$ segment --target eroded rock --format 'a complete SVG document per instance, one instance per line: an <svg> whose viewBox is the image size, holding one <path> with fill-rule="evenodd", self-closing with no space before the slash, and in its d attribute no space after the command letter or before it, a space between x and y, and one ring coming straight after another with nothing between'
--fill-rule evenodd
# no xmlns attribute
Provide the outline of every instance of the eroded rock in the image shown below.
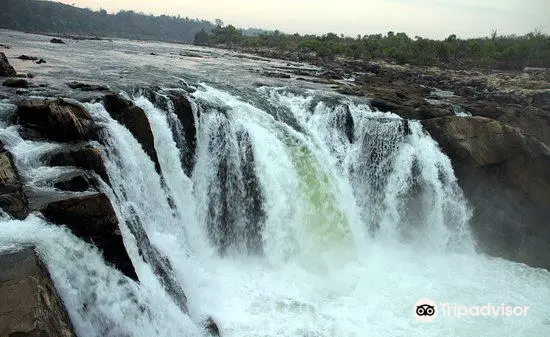
<svg viewBox="0 0 550 337"><path fill-rule="evenodd" d="M62 99L51 100L43 99L28 99L17 102L17 122L23 127L31 130L31 132L23 132L24 135L41 139L47 139L60 142L75 142L96 139L96 127L90 115L84 107L79 104Z"/></svg>
<svg viewBox="0 0 550 337"><path fill-rule="evenodd" d="M43 160L47 165L54 166L73 166L92 171L99 175L105 182L110 183L105 165L99 149L92 146L86 146L84 147L75 149L71 149L49 155Z"/></svg>
<svg viewBox="0 0 550 337"><path fill-rule="evenodd" d="M112 117L120 123L126 126L128 129L140 143L145 151L153 161L157 172L160 174L161 170L154 144L154 137L148 120L144 111L139 107L135 106L132 102L125 99L118 95L110 93L104 96L104 104L106 109Z"/></svg>
<svg viewBox="0 0 550 337"><path fill-rule="evenodd" d="M29 213L28 204L27 199L22 190L22 184L17 170L14 163L11 153L4 149L4 145L0 143L0 207L10 215L17 219L25 219Z"/></svg>
<svg viewBox="0 0 550 337"><path fill-rule="evenodd" d="M47 269L31 247L18 251L0 253L0 336L15 337L75 337L70 319L62 301L58 295Z"/></svg>
<svg viewBox="0 0 550 337"><path fill-rule="evenodd" d="M503 257L528 264L532 266L550 269L550 201L550 149L534 138L498 121L482 117L463 117L453 116L423 121L423 125L450 158L453 164L460 185L474 210L471 226L480 249L492 255Z"/></svg>
<svg viewBox="0 0 550 337"><path fill-rule="evenodd" d="M128 277L137 280L137 275L123 243L122 235L118 225L118 220L116 214L108 197L104 193L99 193L88 196L75 198L52 202L42 209L42 212L49 221L59 225L65 225L77 236L88 242L93 244L103 251L104 259L113 265Z"/></svg>
<svg viewBox="0 0 550 337"><path fill-rule="evenodd" d="M16 76L16 72L14 68L10 65L6 56L3 52L0 52L0 77L7 77Z"/></svg>

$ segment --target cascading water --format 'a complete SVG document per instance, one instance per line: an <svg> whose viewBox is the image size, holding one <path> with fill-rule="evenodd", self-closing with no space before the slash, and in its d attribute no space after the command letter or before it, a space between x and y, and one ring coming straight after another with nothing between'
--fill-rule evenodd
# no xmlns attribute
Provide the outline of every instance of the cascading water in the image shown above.
<svg viewBox="0 0 550 337"><path fill-rule="evenodd" d="M144 97L135 97L133 101L147 112L163 177L156 173L154 164L128 130L113 120L99 103L85 106L102 128L102 151L112 188L104 186L117 212L127 249L141 281L138 285L104 263L98 251L59 227L53 226L33 215L24 221L6 220L0 225L0 249L33 243L44 258L80 336L200 336L203 332L191 322L200 323L209 314L218 322L222 336L498 336L509 333L544 337L550 329L546 299L550 296L549 272L476 254L467 229L469 211L454 176L451 164L417 122L406 122L393 115L372 112L367 106L321 92L299 92L281 88L259 88L251 101L203 84L191 97L196 105L197 140L193 171L184 169L189 162L181 150L185 134L177 124L168 104L163 110ZM412 315L413 304L422 297L461 305L511 304L531 307L527 317L445 317L430 323L419 323ZM3 127L0 137L14 155L26 181L34 182L30 177L51 174L35 160L56 145L21 140L14 127Z"/></svg>

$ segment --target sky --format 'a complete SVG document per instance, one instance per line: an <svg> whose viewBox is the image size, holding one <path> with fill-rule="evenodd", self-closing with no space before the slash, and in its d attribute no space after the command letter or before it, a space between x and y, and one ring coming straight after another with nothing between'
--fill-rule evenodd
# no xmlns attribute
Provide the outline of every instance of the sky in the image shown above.
<svg viewBox="0 0 550 337"><path fill-rule="evenodd" d="M404 32L413 37L417 35L432 38L444 38L452 34L465 38L469 37L488 36L494 29L500 34L524 34L538 28L550 34L550 0L274 0L267 1L259 0L81 0L57 0L60 2L93 9L103 8L112 13L122 9L129 9L139 12L158 15L163 14L202 19L213 21L217 18L223 20L225 24L232 24L240 28L254 27L291 33L312 33L321 34L329 32L348 35L385 33L389 31Z"/></svg>

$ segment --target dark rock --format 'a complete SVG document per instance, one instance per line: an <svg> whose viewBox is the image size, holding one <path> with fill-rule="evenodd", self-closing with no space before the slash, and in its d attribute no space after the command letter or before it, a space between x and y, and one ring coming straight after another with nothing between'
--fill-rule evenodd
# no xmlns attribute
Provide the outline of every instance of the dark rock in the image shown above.
<svg viewBox="0 0 550 337"><path fill-rule="evenodd" d="M172 103L174 108L174 113L177 117L185 134L185 148L180 146L180 149L186 149L182 154L182 163L187 175L190 176L193 170L196 147L196 126L192 107L188 98L184 93L174 91L167 94Z"/></svg>
<svg viewBox="0 0 550 337"><path fill-rule="evenodd" d="M0 48L8 49L12 48L8 45L4 44L0 44Z"/></svg>
<svg viewBox="0 0 550 337"><path fill-rule="evenodd" d="M4 53L0 52L0 77L7 77L16 76L16 72L14 68L10 65L7 58Z"/></svg>
<svg viewBox="0 0 550 337"><path fill-rule="evenodd" d="M277 72L264 72L261 74L268 77L279 78L288 79L292 77L289 74Z"/></svg>
<svg viewBox="0 0 550 337"><path fill-rule="evenodd" d="M212 317L208 317L208 318L203 324L205 328L206 332L207 332L212 336L220 336L220 332L218 326L214 320L213 321Z"/></svg>
<svg viewBox="0 0 550 337"><path fill-rule="evenodd" d="M88 175L83 172L83 174L77 175L71 178L65 180L63 179L58 179L58 181L54 183L54 187L58 189L66 191L81 192L87 191L92 189L96 191L99 189L99 185L97 181L93 177Z"/></svg>
<svg viewBox="0 0 550 337"><path fill-rule="evenodd" d="M78 82L71 82L66 84L73 89L78 89L84 91L107 91L110 89L107 87L102 85L90 84Z"/></svg>
<svg viewBox="0 0 550 337"><path fill-rule="evenodd" d="M28 204L27 199L22 190L22 185L20 177L14 163L11 153L4 149L4 145L0 143L0 207L10 215L17 219L25 219L29 213Z"/></svg>
<svg viewBox="0 0 550 337"><path fill-rule="evenodd" d="M532 103L533 105L547 110L550 111L550 90L546 90L548 91L539 92L534 94L532 98Z"/></svg>
<svg viewBox="0 0 550 337"><path fill-rule="evenodd" d="M525 263L535 267L550 268L550 229L549 225L550 215L550 149L532 137L524 134L519 130L497 121L481 117L463 117L453 116L422 121L424 126L452 161L459 183L471 205L475 207L471 227L480 249L489 254Z"/></svg>
<svg viewBox="0 0 550 337"><path fill-rule="evenodd" d="M27 93L30 92L26 89L18 89L17 91L16 89L16 94L19 95L29 94Z"/></svg>
<svg viewBox="0 0 550 337"><path fill-rule="evenodd" d="M72 166L81 168L92 171L99 175L105 182L109 183L109 180L104 162L99 149L91 146L86 146L86 147L60 152L50 155L44 159L45 164L52 166Z"/></svg>
<svg viewBox="0 0 550 337"><path fill-rule="evenodd" d="M50 40L51 43L58 44L64 44L66 43L62 40L58 38L54 38Z"/></svg>
<svg viewBox="0 0 550 337"><path fill-rule="evenodd" d="M155 165L156 170L159 174L161 170L154 144L154 137L148 120L144 111L140 108L136 106L131 102L118 95L112 93L104 96L104 104L111 117L127 127L128 129L140 143Z"/></svg>
<svg viewBox="0 0 550 337"><path fill-rule="evenodd" d="M5 252L0 255L0 307L0 336L15 337L76 337L66 309L54 286L53 282L46 267L31 247L19 251Z"/></svg>
<svg viewBox="0 0 550 337"><path fill-rule="evenodd" d="M25 55L20 55L18 58L18 59L26 61L37 61L38 59L37 57Z"/></svg>
<svg viewBox="0 0 550 337"><path fill-rule="evenodd" d="M77 236L93 244L103 251L104 258L107 262L111 263L123 273L132 279L137 280L137 276L131 261L126 251L118 224L118 220L110 201L108 197L102 193L84 197L77 197L70 199L53 202L41 210L45 217L50 221L59 225L65 225Z"/></svg>
<svg viewBox="0 0 550 337"><path fill-rule="evenodd" d="M27 88L29 87L29 83L26 79L20 78L9 78L2 83L2 85L7 87L22 88ZM25 75L24 75L25 77L27 76Z"/></svg>
<svg viewBox="0 0 550 337"><path fill-rule="evenodd" d="M86 109L81 105L61 99L54 100L36 99L27 99L18 102L17 119L18 124L33 131L42 138L62 142L75 142L96 139L96 126Z"/></svg>
<svg viewBox="0 0 550 337"><path fill-rule="evenodd" d="M37 64L43 64L47 62L43 59L41 58L36 61L34 62Z"/></svg>

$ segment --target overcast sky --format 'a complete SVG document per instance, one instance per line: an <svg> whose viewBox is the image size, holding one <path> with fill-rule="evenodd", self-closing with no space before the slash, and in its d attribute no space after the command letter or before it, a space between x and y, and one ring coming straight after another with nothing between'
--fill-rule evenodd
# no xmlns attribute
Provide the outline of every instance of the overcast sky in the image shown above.
<svg viewBox="0 0 550 337"><path fill-rule="evenodd" d="M161 14L178 15L209 20L220 18L227 24L232 24L241 28L255 27L273 30L277 29L290 33L321 33L332 32L354 36L359 34L384 33L390 31L404 31L412 37L416 35L435 38L443 38L455 32L459 37L486 36L494 29L503 34L523 34L541 26L546 33L550 33L550 0L277 0L273 1L253 0L70 0L61 0L61 2L94 9L103 8L110 12L115 12L121 9L130 9L148 14Z"/></svg>

